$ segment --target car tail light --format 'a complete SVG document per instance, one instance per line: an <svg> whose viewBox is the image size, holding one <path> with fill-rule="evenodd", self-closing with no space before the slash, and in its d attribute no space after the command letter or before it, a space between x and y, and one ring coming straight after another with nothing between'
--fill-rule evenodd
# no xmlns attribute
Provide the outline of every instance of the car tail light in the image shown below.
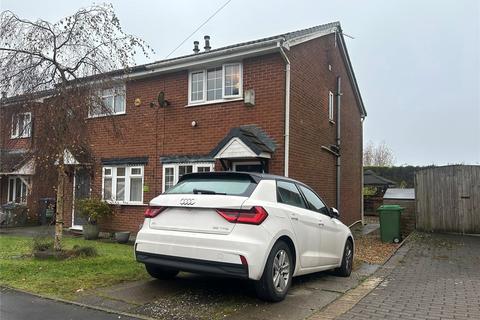
<svg viewBox="0 0 480 320"><path fill-rule="evenodd" d="M217 209L218 214L220 215L228 221L232 223L239 223L248 224L259 225L267 218L268 214L264 208L259 206L255 206L250 209L246 210L238 209Z"/></svg>
<svg viewBox="0 0 480 320"><path fill-rule="evenodd" d="M245 256L241 255L240 254L240 258L242 265L243 265L248 267L248 263Z"/></svg>
<svg viewBox="0 0 480 320"><path fill-rule="evenodd" d="M160 214L160 213L166 209L166 207L148 207L145 212L144 215L145 218L153 218Z"/></svg>

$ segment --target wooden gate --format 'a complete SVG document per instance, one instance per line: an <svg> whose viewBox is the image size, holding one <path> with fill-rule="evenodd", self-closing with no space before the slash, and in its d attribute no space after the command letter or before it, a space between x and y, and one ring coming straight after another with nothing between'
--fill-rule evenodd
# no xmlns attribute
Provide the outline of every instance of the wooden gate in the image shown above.
<svg viewBox="0 0 480 320"><path fill-rule="evenodd" d="M453 166L435 167L421 170L416 172L415 179L416 205L416 225L417 229L425 231L453 232L458 233L480 233L480 166L466 165L451 165Z"/></svg>

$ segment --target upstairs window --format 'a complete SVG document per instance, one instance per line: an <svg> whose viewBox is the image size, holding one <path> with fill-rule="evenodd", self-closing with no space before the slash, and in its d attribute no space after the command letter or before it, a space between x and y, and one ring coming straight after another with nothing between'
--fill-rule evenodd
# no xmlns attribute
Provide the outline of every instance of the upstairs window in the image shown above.
<svg viewBox="0 0 480 320"><path fill-rule="evenodd" d="M103 167L103 200L114 203L137 204L143 204L144 166L119 166L115 167Z"/></svg>
<svg viewBox="0 0 480 320"><path fill-rule="evenodd" d="M13 115L12 120L12 127L11 138L27 138L31 136L32 121L31 120L31 114L32 113L29 112L25 113L21 113Z"/></svg>
<svg viewBox="0 0 480 320"><path fill-rule="evenodd" d="M125 86L119 86L114 88L102 90L99 96L103 104L94 106L90 110L89 117L96 117L112 115L125 114L125 104L126 106L125 97Z"/></svg>
<svg viewBox="0 0 480 320"><path fill-rule="evenodd" d="M223 101L229 99L242 97L242 65L239 63L233 63L231 64L226 64L218 67L201 70L192 71L189 75L189 104L197 104L209 102Z"/></svg>
<svg viewBox="0 0 480 320"><path fill-rule="evenodd" d="M329 119L330 121L334 121L334 95L330 90L329 92L328 103L328 107Z"/></svg>

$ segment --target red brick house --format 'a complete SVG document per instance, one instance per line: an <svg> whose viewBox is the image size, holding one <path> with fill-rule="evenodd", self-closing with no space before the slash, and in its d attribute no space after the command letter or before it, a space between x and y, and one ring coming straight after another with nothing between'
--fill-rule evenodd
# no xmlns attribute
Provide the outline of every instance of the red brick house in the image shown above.
<svg viewBox="0 0 480 320"><path fill-rule="evenodd" d="M288 176L303 181L314 188L330 206L339 207L344 222L351 224L362 220L362 122L366 113L345 44L340 25L336 22L298 31L211 50L207 39L204 51L135 67L122 87L103 92L105 101L112 109L112 115L106 116L92 112L88 121L92 154L91 161L84 163L67 154L71 166L70 182L67 188L66 227L78 228L81 223L71 207L75 197L96 195L115 205L115 215L101 226L106 230L130 230L135 232L143 219L143 212L151 199L176 183L184 173L217 170L259 171ZM2 125L2 139L0 147L4 153L12 153L11 140L26 139L24 150L32 138L12 136L12 104L4 104L1 109ZM1 174L1 202L10 201L8 181L16 172L11 168ZM109 129L110 117L114 117L120 134ZM35 181L32 182L30 202L39 202L34 196Z"/></svg>

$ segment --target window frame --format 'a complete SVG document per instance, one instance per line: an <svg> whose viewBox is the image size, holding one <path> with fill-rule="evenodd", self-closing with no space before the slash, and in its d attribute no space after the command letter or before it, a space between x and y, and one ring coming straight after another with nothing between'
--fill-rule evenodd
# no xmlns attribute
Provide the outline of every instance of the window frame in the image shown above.
<svg viewBox="0 0 480 320"><path fill-rule="evenodd" d="M30 138L32 133L32 113L30 112L22 112L20 113L16 113L12 115L12 119L11 136L12 139L23 138ZM25 116L28 116L28 122L23 119L23 132L20 132L19 126L20 122L20 117L22 114L25 118ZM24 129L28 126L28 130Z"/></svg>
<svg viewBox="0 0 480 320"><path fill-rule="evenodd" d="M111 113L92 114L92 112L91 108L89 108L88 113L88 118L95 118L120 115L126 114L126 88L125 84L122 85L120 85L105 89L102 89L99 95L100 100L104 101L102 100L105 98L112 97L113 101L111 112ZM124 106L123 111L117 112L115 112L115 98L120 95L123 96L123 102ZM113 94L103 94L106 92L110 91L111 89L112 93ZM118 92L122 92L122 94L118 94Z"/></svg>
<svg viewBox="0 0 480 320"><path fill-rule="evenodd" d="M328 211L329 213L329 208L328 206L322 198L311 188L303 184L298 184L297 182L297 187L301 194L307 207L307 210L313 211L313 212L329 216ZM301 187L311 191L322 203L323 204L326 211L327 212L323 212L319 211L315 208L311 207L310 203L307 198Z"/></svg>
<svg viewBox="0 0 480 320"><path fill-rule="evenodd" d="M29 185L19 176L11 176L8 178L7 197L7 203L14 203L25 204L27 203L27 199L29 192ZM20 180L20 201L16 201L17 197L16 190L17 188L16 183L17 185L17 180ZM11 182L9 181L13 181L13 185L11 188ZM12 194L12 199L9 198ZM24 193L24 199L22 196ZM13 192L11 195L12 190Z"/></svg>
<svg viewBox="0 0 480 320"><path fill-rule="evenodd" d="M307 210L309 210L309 206L306 201L303 194L297 184L297 183L290 181L277 179L276 182L276 190L277 202L278 204L287 205L293 207L302 209ZM279 182L285 183L289 183L294 185L297 191L304 206L302 207L286 203L278 201L281 199L281 198L278 185Z"/></svg>
<svg viewBox="0 0 480 320"><path fill-rule="evenodd" d="M106 202L111 204L130 205L143 205L144 197L144 191L143 191L145 179L145 166L141 165L118 165L114 166L102 166L102 200ZM141 175L142 181L141 197L140 201L132 201L130 196L131 184L131 178L139 178ZM125 168L125 175L119 177L125 179L124 200L118 201L116 200L117 192L117 168ZM112 182L111 193L111 199L105 199L105 178L111 178ZM138 174L132 174L132 169L140 169L142 173ZM106 175L105 172L107 170L111 170L110 175Z"/></svg>
<svg viewBox="0 0 480 320"><path fill-rule="evenodd" d="M178 163L164 164L162 170L162 193L166 192L165 185L165 173L167 168L173 168L173 185L171 186L175 186L178 182L179 178L179 167L182 166L192 166L192 173L197 173L199 167L207 167L211 168L209 172L214 172L215 170L215 162L185 162L183 163Z"/></svg>
<svg viewBox="0 0 480 320"><path fill-rule="evenodd" d="M188 76L188 106L192 106L206 104L210 104L234 100L243 98L243 62L233 62L231 63L226 63L219 66L212 66L199 69L190 70ZM207 100L207 76L208 70L222 67L222 99ZM237 65L239 66L240 79L239 77L239 95L225 95L225 67ZM203 73L203 100L192 100L192 75L196 73Z"/></svg>
<svg viewBox="0 0 480 320"><path fill-rule="evenodd" d="M329 91L328 100L328 113L329 121L333 122L334 120L334 95L332 91Z"/></svg>

